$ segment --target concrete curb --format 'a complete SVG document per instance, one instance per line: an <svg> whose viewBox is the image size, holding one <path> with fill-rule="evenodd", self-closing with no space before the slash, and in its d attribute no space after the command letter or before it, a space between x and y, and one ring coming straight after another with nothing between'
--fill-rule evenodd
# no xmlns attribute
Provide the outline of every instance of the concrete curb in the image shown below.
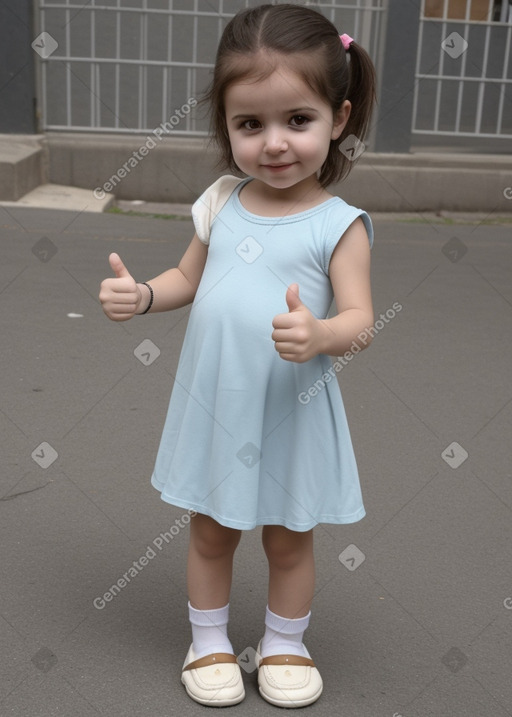
<svg viewBox="0 0 512 717"><path fill-rule="evenodd" d="M7 134L0 138L0 164L10 167L10 178L0 183L0 199L15 201L42 182L92 191L98 203L111 193L118 200L139 200L158 203L191 204L222 172L215 168L216 156L206 139L174 136L156 139L152 133L145 135L127 135L53 132L44 135L10 138ZM349 202L373 212L480 212L507 213L512 211L512 158L508 155L466 155L450 153L382 154L366 152L361 157L356 168L344 182L330 187L330 191ZM14 166L17 152L21 162L16 173ZM34 147L37 143L41 150L39 155L34 156Z"/></svg>
<svg viewBox="0 0 512 717"><path fill-rule="evenodd" d="M95 198L90 190L74 187L51 184L42 184L26 194L16 201L6 201L0 202L0 206L57 209L65 211L92 212L103 212L114 203L114 194L107 194L100 200Z"/></svg>

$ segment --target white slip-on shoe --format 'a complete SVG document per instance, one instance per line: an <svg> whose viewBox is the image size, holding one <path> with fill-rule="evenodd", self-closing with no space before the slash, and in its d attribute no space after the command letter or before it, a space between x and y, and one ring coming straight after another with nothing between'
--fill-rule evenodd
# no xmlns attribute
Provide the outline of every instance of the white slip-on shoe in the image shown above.
<svg viewBox="0 0 512 717"><path fill-rule="evenodd" d="M296 708L313 704L320 696L323 689L323 682L319 672L312 659L295 655L278 655L261 658L260 645L258 645L256 660L258 667L258 681L260 694L265 700L274 705L285 708Z"/></svg>
<svg viewBox="0 0 512 717"><path fill-rule="evenodd" d="M245 698L245 693L241 671L234 654L224 653L214 653L196 660L191 644L183 666L181 680L185 687L188 695L195 701L201 704L209 706L230 706L240 702Z"/></svg>

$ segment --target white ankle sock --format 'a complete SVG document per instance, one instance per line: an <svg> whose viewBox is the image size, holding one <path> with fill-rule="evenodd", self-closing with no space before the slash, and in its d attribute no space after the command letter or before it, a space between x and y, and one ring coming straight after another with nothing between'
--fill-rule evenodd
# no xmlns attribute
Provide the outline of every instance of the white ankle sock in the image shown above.
<svg viewBox="0 0 512 717"><path fill-rule="evenodd" d="M189 611L189 619L191 623L192 629L193 648L196 659L200 658L213 653L220 652L233 653L233 648L227 636L227 628L229 616L229 603L222 608L209 610L198 610L192 607L189 601L188 605Z"/></svg>
<svg viewBox="0 0 512 717"><path fill-rule="evenodd" d="M267 605L265 621L266 628L264 636L261 642L260 651L262 657L267 657L272 655L289 654L311 657L302 642L303 635L308 626L311 614L310 611L306 616L296 619L285 618L277 615L271 611Z"/></svg>

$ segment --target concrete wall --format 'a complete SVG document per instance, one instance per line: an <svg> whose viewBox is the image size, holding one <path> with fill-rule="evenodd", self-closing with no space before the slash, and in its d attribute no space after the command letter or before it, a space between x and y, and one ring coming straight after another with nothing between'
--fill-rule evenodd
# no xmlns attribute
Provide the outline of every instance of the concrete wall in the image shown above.
<svg viewBox="0 0 512 717"><path fill-rule="evenodd" d="M216 156L205 140L175 137L156 140L149 136L49 133L43 138L48 164L48 182L113 193L119 199L138 199L155 202L190 203L213 181L224 172L215 168ZM376 154L367 152L362 156L348 179L329 189L347 201L371 211L449 211L512 212L512 172L512 157L505 155L463 155L442 153L406 154Z"/></svg>

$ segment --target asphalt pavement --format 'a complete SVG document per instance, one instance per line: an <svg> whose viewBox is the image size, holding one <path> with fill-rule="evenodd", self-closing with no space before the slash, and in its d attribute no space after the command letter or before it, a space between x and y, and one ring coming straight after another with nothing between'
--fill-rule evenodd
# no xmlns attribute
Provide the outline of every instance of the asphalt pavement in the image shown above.
<svg viewBox="0 0 512 717"><path fill-rule="evenodd" d="M15 717L127 717L207 714L208 709L190 701L180 683L180 670L190 642L185 569L189 522L187 512L164 503L149 482L190 309L114 324L103 315L97 298L100 281L109 274L108 253L116 250L137 279L144 280L177 263L193 233L191 219L1 207L0 322L2 336L0 534L3 557L0 596L1 671L0 714ZM324 678L324 695L303 714L356 717L512 716L512 472L511 447L512 399L512 223L491 216L453 220L421 215L375 218L376 237L373 252L373 292L378 329L372 345L338 370L360 471L367 515L358 525L319 525L316 532L317 592L305 641ZM244 667L246 701L228 710L231 715L273 715L279 711L259 698L252 656L263 631L267 584L266 563L261 545L261 529L245 532L236 555L229 635Z"/></svg>

